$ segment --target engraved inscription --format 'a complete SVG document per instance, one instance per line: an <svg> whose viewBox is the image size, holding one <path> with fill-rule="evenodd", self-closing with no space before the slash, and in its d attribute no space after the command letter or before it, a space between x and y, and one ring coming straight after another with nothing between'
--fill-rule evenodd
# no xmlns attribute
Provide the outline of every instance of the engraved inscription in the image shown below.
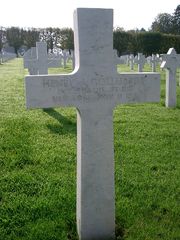
<svg viewBox="0 0 180 240"><path fill-rule="evenodd" d="M138 98L137 94L142 93L147 91L146 83L148 79L147 75L141 75L135 78L131 75L130 77L117 75L117 77L111 78L106 77L97 75L91 79L86 78L79 80L76 78L72 79L67 77L67 76L61 79L54 79L42 78L42 84L43 90L50 92L52 98L52 102L56 104L71 104L72 102L77 103L93 103L98 101L109 102L132 102L137 100Z"/></svg>

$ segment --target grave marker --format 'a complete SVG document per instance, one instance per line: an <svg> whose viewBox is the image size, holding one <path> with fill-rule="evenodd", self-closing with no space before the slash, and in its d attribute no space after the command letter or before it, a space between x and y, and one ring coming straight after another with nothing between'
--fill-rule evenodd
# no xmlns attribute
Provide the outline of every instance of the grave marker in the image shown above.
<svg viewBox="0 0 180 240"><path fill-rule="evenodd" d="M127 55L126 58L126 63L128 67L129 65L129 55Z"/></svg>
<svg viewBox="0 0 180 240"><path fill-rule="evenodd" d="M36 47L32 47L26 51L23 58L24 62L24 68L28 68L29 74L32 75L36 75L38 74L38 70L36 64L34 64L34 61L36 61Z"/></svg>
<svg viewBox="0 0 180 240"><path fill-rule="evenodd" d="M72 64L72 68L74 71L75 65L75 57L74 50L70 50L70 54L69 55L68 60L71 60Z"/></svg>
<svg viewBox="0 0 180 240"><path fill-rule="evenodd" d="M114 63L116 66L122 64L124 64L124 59L123 59L120 57L118 57L117 50L115 49L113 49L114 57Z"/></svg>
<svg viewBox="0 0 180 240"><path fill-rule="evenodd" d="M54 58L48 58L47 49L47 44L44 42L36 42L36 47L33 47L26 52L24 58L24 68L28 68L30 75L39 75L48 74L48 67L60 67L61 65L61 58L58 57Z"/></svg>
<svg viewBox="0 0 180 240"><path fill-rule="evenodd" d="M134 69L134 55L132 54L130 54L129 58L130 70L133 71Z"/></svg>
<svg viewBox="0 0 180 240"><path fill-rule="evenodd" d="M28 108L46 108L62 106L73 106L77 108L77 216L77 226L80 239L101 239L105 240L114 238L115 230L114 163L113 130L113 109L118 103L159 102L160 98L160 75L156 73L124 73L118 74L114 63L113 46L113 11L110 9L88 9L78 8L74 14L74 20L75 24L74 29L76 66L74 72L70 74L35 76L27 76L25 80L26 88L26 103Z"/></svg>
<svg viewBox="0 0 180 240"><path fill-rule="evenodd" d="M170 48L168 51L168 53L163 55L163 61L161 65L161 68L165 68L166 70L166 107L176 107L176 71L179 66L180 68L180 54L176 54L176 52L174 48Z"/></svg>
<svg viewBox="0 0 180 240"><path fill-rule="evenodd" d="M145 56L141 53L138 53L138 56L136 60L135 58L135 63L139 64L138 65L138 72L142 72L143 70L144 65L146 61L146 60Z"/></svg>
<svg viewBox="0 0 180 240"><path fill-rule="evenodd" d="M67 65L68 55L67 50L63 50L63 54L62 59L63 57L63 63L65 69Z"/></svg>
<svg viewBox="0 0 180 240"><path fill-rule="evenodd" d="M152 54L152 56L150 60L152 69L152 72L156 72L156 65L158 61L158 59L155 54Z"/></svg>
<svg viewBox="0 0 180 240"><path fill-rule="evenodd" d="M74 71L75 65L75 55L74 50L71 50L72 60L72 68Z"/></svg>
<svg viewBox="0 0 180 240"><path fill-rule="evenodd" d="M3 50L2 52L1 59L1 63L4 63L15 58L16 58L16 54L12 52L7 52Z"/></svg>

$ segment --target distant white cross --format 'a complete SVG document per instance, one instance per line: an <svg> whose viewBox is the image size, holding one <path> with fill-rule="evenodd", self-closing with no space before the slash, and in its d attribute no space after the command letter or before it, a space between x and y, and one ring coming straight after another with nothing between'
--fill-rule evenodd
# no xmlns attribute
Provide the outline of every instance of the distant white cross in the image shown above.
<svg viewBox="0 0 180 240"><path fill-rule="evenodd" d="M166 107L176 107L176 71L179 66L180 68L180 54L176 54L176 52L174 48L171 48L167 51L169 52L165 55L163 55L163 61L161 65L161 68L165 68L166 70Z"/></svg>
<svg viewBox="0 0 180 240"><path fill-rule="evenodd" d="M156 65L158 61L158 59L155 54L152 54L152 56L150 60L152 69L152 72L156 72Z"/></svg>
<svg viewBox="0 0 180 240"><path fill-rule="evenodd" d="M114 59L115 65L117 65L124 64L124 60L118 56L117 51L115 48L113 51L114 55Z"/></svg>
<svg viewBox="0 0 180 240"><path fill-rule="evenodd" d="M48 67L60 67L61 65L61 59L59 58L48 58L47 49L47 44L44 42L36 42L36 47L33 47L30 49L28 51L25 55L24 60L24 68L28 68L30 75L37 75L48 74Z"/></svg>
<svg viewBox="0 0 180 240"><path fill-rule="evenodd" d="M32 47L26 51L23 58L24 60L24 68L28 68L29 74L32 75L36 75L38 74L38 70L36 64L34 64L34 60L36 59L36 47Z"/></svg>
<svg viewBox="0 0 180 240"><path fill-rule="evenodd" d="M142 72L143 70L144 65L146 61L146 60L145 56L141 53L138 53L138 56L136 60L135 58L135 63L139 64L138 65L138 72Z"/></svg>
<svg viewBox="0 0 180 240"><path fill-rule="evenodd" d="M115 232L115 206L114 173L114 155L113 132L113 109L118 104L126 103L159 102L160 98L160 75L156 73L124 73L118 74L114 63L113 48L113 10L109 9L86 9L80 8L75 11L74 18L75 25L74 29L76 66L74 72L70 74L56 75L32 76L27 76L25 80L26 88L26 103L28 108L46 108L62 106L75 106L77 109L77 226L80 239L109 239L114 238Z"/></svg>
<svg viewBox="0 0 180 240"><path fill-rule="evenodd" d="M131 53L129 57L130 69L131 71L134 70L134 55L132 54Z"/></svg>
<svg viewBox="0 0 180 240"><path fill-rule="evenodd" d="M63 63L65 69L67 65L68 56L67 51L68 50L63 50L63 54L62 59L63 57Z"/></svg>

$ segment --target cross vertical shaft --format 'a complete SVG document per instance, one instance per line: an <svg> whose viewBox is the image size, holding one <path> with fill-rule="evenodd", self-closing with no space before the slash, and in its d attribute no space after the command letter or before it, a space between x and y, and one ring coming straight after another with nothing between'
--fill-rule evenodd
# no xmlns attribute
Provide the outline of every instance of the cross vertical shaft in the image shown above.
<svg viewBox="0 0 180 240"><path fill-rule="evenodd" d="M165 104L166 102L166 107L175 107L176 105L176 78L173 76L176 76L176 70L172 71L174 70L166 69L166 99Z"/></svg>
<svg viewBox="0 0 180 240"><path fill-rule="evenodd" d="M112 116L113 107L108 104L107 106L95 104L90 104L89 107L79 107L77 115L77 215L77 228L80 239L85 240L97 240L114 238L115 220L115 216L114 181L114 163L113 134L113 123ZM75 29L76 55L77 65L80 66L80 71L85 73L90 71L96 74L96 77L92 74L92 79L107 73L107 67L110 71L115 72L115 64L113 68L112 41L112 10L83 11L79 9L79 14L75 13ZM89 76L85 79L89 81ZM109 59L106 58L108 54ZM111 70L109 68L111 66Z"/></svg>
<svg viewBox="0 0 180 240"><path fill-rule="evenodd" d="M170 48L167 54L163 56L163 61L161 65L161 68L165 68L166 70L166 107L176 107L176 71L177 69L180 65L180 54L176 54L176 52L174 48Z"/></svg>
<svg viewBox="0 0 180 240"><path fill-rule="evenodd" d="M47 54L47 44L44 42L37 42L36 44L37 58L39 62L38 66L39 64L38 74L48 74L48 68L47 57L48 59Z"/></svg>
<svg viewBox="0 0 180 240"><path fill-rule="evenodd" d="M94 108L78 111L77 124L77 183L77 222L80 239L93 240L110 239L114 237L115 222L114 189L114 168L113 129L112 108L108 108L100 106Z"/></svg>

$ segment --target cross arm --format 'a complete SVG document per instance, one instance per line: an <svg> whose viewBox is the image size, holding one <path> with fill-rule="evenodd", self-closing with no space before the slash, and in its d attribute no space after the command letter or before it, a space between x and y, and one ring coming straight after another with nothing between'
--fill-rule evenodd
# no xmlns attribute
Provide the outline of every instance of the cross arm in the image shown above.
<svg viewBox="0 0 180 240"><path fill-rule="evenodd" d="M116 86L114 86L114 91L115 101L117 104L120 103L132 103L159 102L160 100L160 74L156 73L122 73L117 75Z"/></svg>
<svg viewBox="0 0 180 240"><path fill-rule="evenodd" d="M102 77L92 76L90 77L91 81L87 81L89 76L80 77L76 72L71 74L61 75L50 75L28 76L25 78L26 94L26 102L27 108L46 108L62 106L72 106L76 107L81 108L90 104L94 104L95 107L97 103L98 104L109 104L114 105L122 103L131 103L154 102L160 102L160 75L156 73L124 73L106 76Z"/></svg>
<svg viewBox="0 0 180 240"><path fill-rule="evenodd" d="M30 76L26 76L25 80L26 100L26 104L27 108L46 108L62 106L74 106L75 102L73 101L77 100L77 89L73 88L74 84L73 83L76 78L75 74L64 74L60 75L44 75Z"/></svg>
<svg viewBox="0 0 180 240"><path fill-rule="evenodd" d="M24 68L29 68L27 69L31 68L36 67L37 63L37 59L24 59Z"/></svg>

